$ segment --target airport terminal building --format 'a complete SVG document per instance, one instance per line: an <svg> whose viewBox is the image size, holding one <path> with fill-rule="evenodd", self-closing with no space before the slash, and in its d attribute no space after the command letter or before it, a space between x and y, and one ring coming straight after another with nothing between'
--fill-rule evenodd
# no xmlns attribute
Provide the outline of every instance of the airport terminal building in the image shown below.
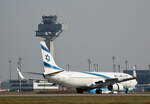
<svg viewBox="0 0 150 104"><path fill-rule="evenodd" d="M137 88L137 90L146 92L149 91L150 91L150 70L136 70L137 78L138 85L136 86ZM133 70L123 70L123 72L128 74L133 75Z"/></svg>
<svg viewBox="0 0 150 104"><path fill-rule="evenodd" d="M19 90L24 91L28 91L43 90L58 90L59 88L59 86L57 86L50 82L46 81L40 81L26 80L18 81L20 80L8 80L4 82L2 82L1 87L2 85L2 89L8 89L8 91L19 91Z"/></svg>

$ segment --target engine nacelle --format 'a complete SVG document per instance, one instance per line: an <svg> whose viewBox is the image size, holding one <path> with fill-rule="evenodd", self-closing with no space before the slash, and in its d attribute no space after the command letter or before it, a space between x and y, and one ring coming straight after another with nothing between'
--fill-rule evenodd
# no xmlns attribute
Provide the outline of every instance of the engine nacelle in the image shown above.
<svg viewBox="0 0 150 104"><path fill-rule="evenodd" d="M124 88L122 84L118 83L115 84L107 86L109 87L107 88L111 91L122 91Z"/></svg>

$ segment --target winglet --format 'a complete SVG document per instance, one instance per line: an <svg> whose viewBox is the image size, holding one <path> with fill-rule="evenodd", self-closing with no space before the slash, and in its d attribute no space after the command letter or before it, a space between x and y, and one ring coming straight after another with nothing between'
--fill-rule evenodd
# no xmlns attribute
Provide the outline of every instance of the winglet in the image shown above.
<svg viewBox="0 0 150 104"><path fill-rule="evenodd" d="M21 79L22 80L26 79L25 78L19 69L17 67L17 70L18 74Z"/></svg>

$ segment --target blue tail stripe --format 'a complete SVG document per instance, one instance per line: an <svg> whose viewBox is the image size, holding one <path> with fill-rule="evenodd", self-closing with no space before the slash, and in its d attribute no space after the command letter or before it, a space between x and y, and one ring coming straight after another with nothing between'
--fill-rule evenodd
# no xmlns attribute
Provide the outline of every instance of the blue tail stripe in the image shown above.
<svg viewBox="0 0 150 104"><path fill-rule="evenodd" d="M41 44L41 49L45 50L46 52L50 53L50 51L42 45Z"/></svg>
<svg viewBox="0 0 150 104"><path fill-rule="evenodd" d="M49 64L45 62L43 62L44 66L47 67L58 70L62 70L62 69Z"/></svg>
<svg viewBox="0 0 150 104"><path fill-rule="evenodd" d="M105 79L109 79L110 77L100 74L88 72L81 72L83 73L93 75L105 78Z"/></svg>

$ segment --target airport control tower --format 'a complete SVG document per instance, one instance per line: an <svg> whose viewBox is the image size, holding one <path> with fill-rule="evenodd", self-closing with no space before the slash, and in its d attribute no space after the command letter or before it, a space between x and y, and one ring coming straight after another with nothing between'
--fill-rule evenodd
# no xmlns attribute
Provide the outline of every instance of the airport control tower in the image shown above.
<svg viewBox="0 0 150 104"><path fill-rule="evenodd" d="M64 25L58 22L57 21L57 16L55 15L52 15L48 16L42 16L42 23L38 24L38 30L36 32L36 36L39 37L40 37L44 38L49 49L50 50L52 55L54 55L54 50L53 41L62 33L64 29L63 30Z"/></svg>

